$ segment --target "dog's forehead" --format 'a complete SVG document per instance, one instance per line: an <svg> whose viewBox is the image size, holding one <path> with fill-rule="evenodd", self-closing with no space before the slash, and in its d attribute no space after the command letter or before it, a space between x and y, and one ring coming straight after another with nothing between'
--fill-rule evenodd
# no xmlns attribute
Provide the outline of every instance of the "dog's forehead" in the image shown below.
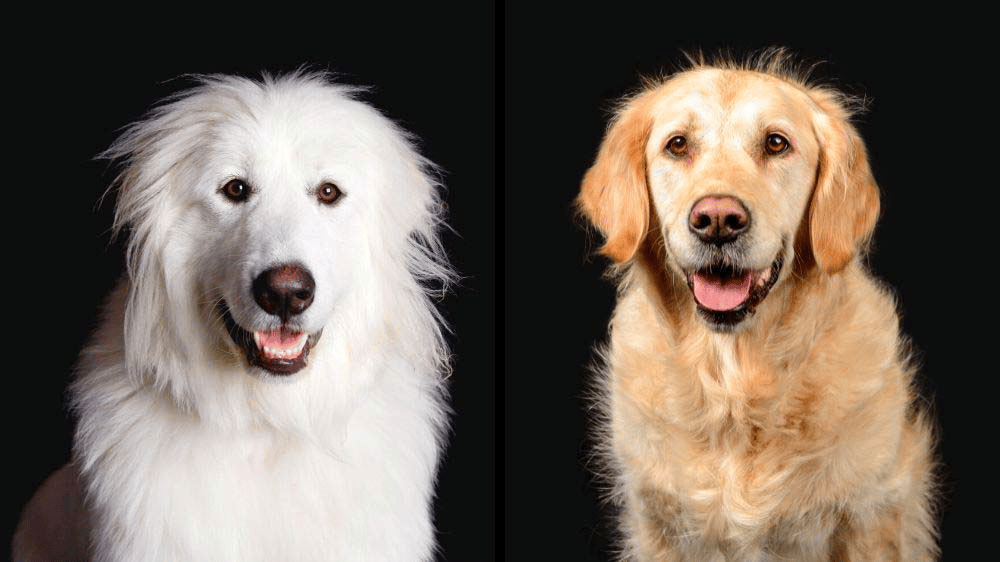
<svg viewBox="0 0 1000 562"><path fill-rule="evenodd" d="M701 69L682 73L671 78L653 92L653 101L651 105L653 138L659 137L656 133L667 134L674 128L681 132L711 125L732 128L754 128L772 121L781 121L791 126L808 127L816 110L816 105L802 88L781 78L754 71L719 69Z"/></svg>
<svg viewBox="0 0 1000 562"><path fill-rule="evenodd" d="M370 128L364 119L320 106L291 107L286 104L251 113L230 115L214 124L210 138L214 141L206 147L206 152L216 159L218 168L236 167L232 174L250 176L246 179L262 182L272 178L305 175L309 181L337 179L324 177L332 171L366 165L370 159Z"/></svg>

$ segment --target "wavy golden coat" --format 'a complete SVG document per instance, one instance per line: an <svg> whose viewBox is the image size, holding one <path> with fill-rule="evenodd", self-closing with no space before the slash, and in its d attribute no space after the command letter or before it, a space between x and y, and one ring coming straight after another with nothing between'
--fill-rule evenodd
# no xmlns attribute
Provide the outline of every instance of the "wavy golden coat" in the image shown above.
<svg viewBox="0 0 1000 562"><path fill-rule="evenodd" d="M621 106L583 183L577 206L606 239L600 252L610 259L619 294L597 380L601 413L599 447L620 513L623 559L668 561L861 560L931 560L937 556L932 512L933 442L931 427L917 403L893 297L866 270L861 260L879 213L879 195L861 138L850 122L849 99L798 77L780 51L754 65L695 63L691 68L645 87ZM739 231L728 239L700 230L712 219ZM698 210L718 200L726 203L697 216Z"/></svg>

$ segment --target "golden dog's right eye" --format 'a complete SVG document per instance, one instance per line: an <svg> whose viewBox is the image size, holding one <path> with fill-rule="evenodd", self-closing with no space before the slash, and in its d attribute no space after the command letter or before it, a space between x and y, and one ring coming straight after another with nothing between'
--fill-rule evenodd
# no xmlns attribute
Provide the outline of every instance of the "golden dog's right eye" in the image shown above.
<svg viewBox="0 0 1000 562"><path fill-rule="evenodd" d="M667 151L674 156L684 156L688 150L688 144L686 138L680 134L671 138L667 141L666 148Z"/></svg>
<svg viewBox="0 0 1000 562"><path fill-rule="evenodd" d="M776 156L786 152L790 147L789 141L781 135L772 132L765 140L765 150L769 155Z"/></svg>
<svg viewBox="0 0 1000 562"><path fill-rule="evenodd" d="M222 186L221 192L231 201L236 202L241 202L246 200L250 192L250 188L243 180L237 179L232 179Z"/></svg>

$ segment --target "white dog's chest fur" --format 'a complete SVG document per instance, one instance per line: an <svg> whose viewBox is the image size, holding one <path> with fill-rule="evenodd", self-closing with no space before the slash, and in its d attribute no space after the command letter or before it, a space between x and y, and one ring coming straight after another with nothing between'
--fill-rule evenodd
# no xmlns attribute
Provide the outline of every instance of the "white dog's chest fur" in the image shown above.
<svg viewBox="0 0 1000 562"><path fill-rule="evenodd" d="M398 481L389 496L374 492L392 482L382 459L349 458L339 462L309 443L267 444L257 439L255 443L215 443L214 450L163 452L170 465L151 468L150 475L135 474L134 478L145 478L146 491L137 506L146 527L131 545L129 559L157 558L183 560L273 560L392 559L393 549L403 549L400 525L406 523L401 513L415 502L405 500L416 492ZM347 546L362 544L387 551L359 553ZM371 535L382 535L385 541L370 541Z"/></svg>
<svg viewBox="0 0 1000 562"><path fill-rule="evenodd" d="M95 335L95 343L84 352L83 373L74 387L76 403L81 412L75 454L90 501L92 553L95 562L119 560L176 561L306 562L324 560L427 560L433 550L433 531L429 506L440 444L439 390L406 363L373 343L367 356L353 360L338 359L336 337L322 343L311 373L292 381L265 381L239 370L201 372L199 379L216 378L222 381L212 401L202 402L203 416L182 409L166 390L150 383L138 388L123 371L122 323L112 317ZM123 284L111 300L124 299L128 284Z"/></svg>
<svg viewBox="0 0 1000 562"><path fill-rule="evenodd" d="M113 560L239 560L243 561L374 560L407 559L429 551L431 536L426 504L431 491L433 464L429 450L418 454L403 446L413 437L407 433L432 432L427 422L383 410L384 397L368 396L345 426L311 436L326 441L312 442L304 436L282 435L270 430L223 432L161 413L155 419L168 422L158 427L151 422L117 432L117 441L97 459L88 484L103 507L94 513L106 533L97 537L98 551ZM137 397L133 403L121 407L140 409L157 406ZM378 417L392 418L392 423L380 423L373 432L367 419ZM393 433L393 423L405 428ZM127 465L119 465L127 455Z"/></svg>

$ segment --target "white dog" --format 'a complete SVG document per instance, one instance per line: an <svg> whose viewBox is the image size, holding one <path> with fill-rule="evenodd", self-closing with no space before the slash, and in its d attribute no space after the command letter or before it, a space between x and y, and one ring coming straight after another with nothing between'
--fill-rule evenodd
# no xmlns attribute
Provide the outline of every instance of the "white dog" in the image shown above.
<svg viewBox="0 0 1000 562"><path fill-rule="evenodd" d="M193 561L428 560L434 551L430 499L447 416L442 378L448 362L440 318L427 292L444 288L452 275L439 242L440 202L430 163L417 154L406 134L344 86L332 84L324 75L299 73L277 78L208 77L127 130L105 155L122 163L115 228L129 230L127 276L110 297L103 321L83 355L72 393L77 422L73 461L50 478L27 506L13 546L16 560Z"/></svg>

